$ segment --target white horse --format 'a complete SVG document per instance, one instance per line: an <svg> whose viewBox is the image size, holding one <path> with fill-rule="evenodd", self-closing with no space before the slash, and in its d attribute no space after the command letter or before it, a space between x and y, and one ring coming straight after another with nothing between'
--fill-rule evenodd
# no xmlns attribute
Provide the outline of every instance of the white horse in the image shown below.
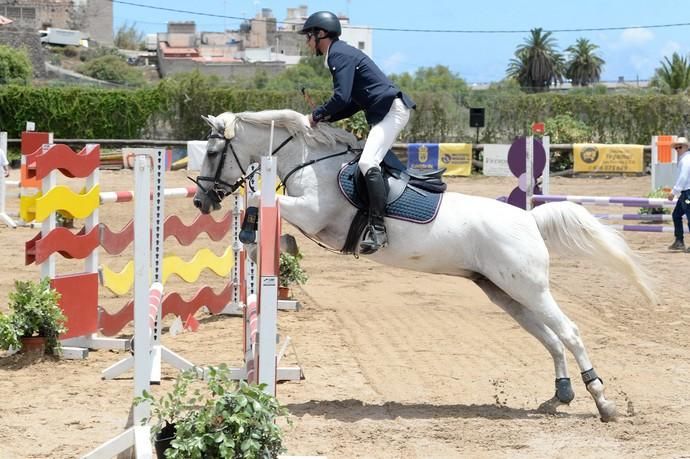
<svg viewBox="0 0 690 459"><path fill-rule="evenodd" d="M385 220L390 244L369 256L373 260L385 264L417 271L465 277L473 281L500 307L546 347L554 362L557 393L540 407L552 411L562 404L568 404L574 397L566 364L565 347L574 355L587 389L593 398L603 422L616 417L615 403L605 398L603 383L594 370L576 325L560 309L549 289L549 249L559 249L568 254L589 255L605 265L624 273L651 302L656 301L647 279L628 246L617 232L602 224L581 206L567 202L545 204L528 211L488 198L445 192L435 219L427 224L418 224L391 218ZM347 147L356 145L356 139L351 134L324 124L312 129L304 115L290 110L259 111L203 117L211 127L206 156L203 162L194 203L203 213L218 209L223 198L242 184L244 171L268 152L271 122L275 122L274 153L278 158L278 174L286 186L286 195L278 198L282 217L314 240L338 250L343 247L350 223L357 210L343 196L336 181L337 172L343 164L356 156ZM343 156L332 156L334 152L346 152Z"/></svg>

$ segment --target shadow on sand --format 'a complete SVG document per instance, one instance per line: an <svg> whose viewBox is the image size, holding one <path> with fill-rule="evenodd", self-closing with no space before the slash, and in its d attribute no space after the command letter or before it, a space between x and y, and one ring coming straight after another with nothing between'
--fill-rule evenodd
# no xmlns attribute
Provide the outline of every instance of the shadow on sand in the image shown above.
<svg viewBox="0 0 690 459"><path fill-rule="evenodd" d="M514 408L502 405L489 404L471 405L454 404L450 405L441 405L418 403L407 404L396 402L386 402L382 404L367 404L358 400L349 399L347 400L313 400L302 403L287 404L286 407L292 415L300 417L305 415L322 416L328 419L336 419L343 422L355 422L363 419L388 420L395 418L416 419L453 418L480 418L496 420L523 419L533 419L538 420L549 417L589 418L596 415L559 413L548 413L535 409Z"/></svg>

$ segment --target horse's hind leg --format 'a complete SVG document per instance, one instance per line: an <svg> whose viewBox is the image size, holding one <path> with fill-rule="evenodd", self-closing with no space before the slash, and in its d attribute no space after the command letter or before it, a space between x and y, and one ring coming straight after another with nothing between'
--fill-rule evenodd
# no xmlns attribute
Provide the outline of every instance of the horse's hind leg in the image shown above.
<svg viewBox="0 0 690 459"><path fill-rule="evenodd" d="M565 355L565 347L558 337L531 311L513 299L488 279L483 277L475 282L487 295L491 301L500 307L505 311L528 332L532 335L545 347L552 357L554 363L556 392L553 398L541 404L540 409L553 413L560 404L568 404L573 400L574 394L568 373Z"/></svg>
<svg viewBox="0 0 690 459"><path fill-rule="evenodd" d="M535 297L533 301L523 303L550 329L557 335L560 340L574 356L580 368L583 381L588 391L594 399L602 421L607 422L616 419L616 410L615 403L606 399L604 395L604 387L603 382L594 370L585 348L577 327L561 310L548 289L540 291L530 291Z"/></svg>

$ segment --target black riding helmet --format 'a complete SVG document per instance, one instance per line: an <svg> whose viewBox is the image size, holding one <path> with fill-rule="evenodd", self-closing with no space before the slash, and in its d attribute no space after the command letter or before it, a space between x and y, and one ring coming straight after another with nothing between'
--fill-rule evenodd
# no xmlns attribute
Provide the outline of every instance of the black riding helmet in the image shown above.
<svg viewBox="0 0 690 459"><path fill-rule="evenodd" d="M298 32L301 34L306 34L316 29L321 29L327 32L328 36L336 38L341 35L342 31L340 22L336 15L328 11L321 11L311 14L305 22L301 31Z"/></svg>

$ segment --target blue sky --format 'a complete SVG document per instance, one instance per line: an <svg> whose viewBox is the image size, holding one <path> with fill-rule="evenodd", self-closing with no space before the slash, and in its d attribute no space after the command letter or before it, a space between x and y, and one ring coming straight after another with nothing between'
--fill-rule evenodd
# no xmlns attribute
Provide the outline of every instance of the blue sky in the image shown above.
<svg viewBox="0 0 690 459"><path fill-rule="evenodd" d="M628 81L645 80L651 77L663 58L677 52L685 56L690 52L690 4L685 0L590 0L539 2L526 2L515 0L432 0L428 1L392 0L201 0L194 2L187 0L126 0L131 3L224 16L252 17L262 8L271 8L279 21L285 18L287 8L307 4L310 13L323 9L348 14L351 24L381 28L486 31L525 31L516 33L430 33L375 30L373 39L374 59L386 73L414 72L417 68L444 65L471 83L488 82L501 80L517 46L527 37L531 28L540 27L549 30L606 28L630 28L619 30L604 30L554 33L558 48L562 51L582 36L599 46L598 53L606 62L601 79L612 81L622 76ZM240 20L154 10L120 3L113 1L115 29L126 22L147 33L165 31L167 20L195 20L198 32L238 28ZM672 27L644 28L638 27L681 23L689 24Z"/></svg>

